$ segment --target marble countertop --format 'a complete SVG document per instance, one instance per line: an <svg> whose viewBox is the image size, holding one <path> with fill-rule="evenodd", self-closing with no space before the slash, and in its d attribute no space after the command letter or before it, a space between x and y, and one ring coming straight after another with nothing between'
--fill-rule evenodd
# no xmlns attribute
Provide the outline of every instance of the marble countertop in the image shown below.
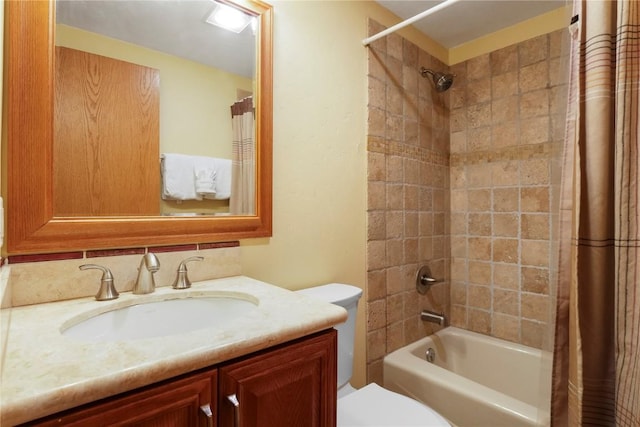
<svg viewBox="0 0 640 427"><path fill-rule="evenodd" d="M123 292L116 301L100 302L87 298L12 308L0 388L0 425L7 426L18 424L212 365L320 331L346 321L346 311L340 307L312 299L296 293L243 276L237 276L194 283L191 289L178 291L170 288L159 288L152 294L142 296ZM86 342L64 336L60 332L61 326L110 308L130 305L140 301L168 299L179 294L190 297L213 295L221 292L232 292L251 295L259 301L258 309L226 327L205 327L180 335L111 342Z"/></svg>

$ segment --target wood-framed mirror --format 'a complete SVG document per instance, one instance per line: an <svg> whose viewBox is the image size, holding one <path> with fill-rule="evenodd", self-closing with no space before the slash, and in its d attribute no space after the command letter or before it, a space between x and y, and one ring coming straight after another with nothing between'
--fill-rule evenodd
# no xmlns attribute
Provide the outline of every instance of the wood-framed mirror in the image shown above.
<svg viewBox="0 0 640 427"><path fill-rule="evenodd" d="M54 93L56 57L55 50L55 1L14 1L5 3L5 93L3 153L3 191L6 196L7 250L8 255L74 250L99 249L224 241L271 236L272 218L272 7L259 1L247 0L223 1L256 18L257 55L255 81L255 213L245 214L199 215L105 215L57 215L55 206L54 151Z"/></svg>

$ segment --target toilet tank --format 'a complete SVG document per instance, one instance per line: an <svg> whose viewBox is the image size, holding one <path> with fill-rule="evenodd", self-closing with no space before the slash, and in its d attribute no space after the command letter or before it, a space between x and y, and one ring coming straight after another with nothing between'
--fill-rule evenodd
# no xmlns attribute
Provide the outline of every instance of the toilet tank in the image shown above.
<svg viewBox="0 0 640 427"><path fill-rule="evenodd" d="M358 301L362 295L362 291L360 288L350 285L334 283L332 284L323 285L296 291L302 294L341 306L347 310L348 316L346 322L335 326L335 328L338 332L337 368L338 374L337 384L339 389L348 384L353 372L353 357L355 338L355 327Z"/></svg>

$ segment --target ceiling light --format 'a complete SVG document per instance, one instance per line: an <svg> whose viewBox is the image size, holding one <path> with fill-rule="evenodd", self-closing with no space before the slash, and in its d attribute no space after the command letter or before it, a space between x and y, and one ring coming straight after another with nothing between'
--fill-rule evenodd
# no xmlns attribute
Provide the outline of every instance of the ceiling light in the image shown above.
<svg viewBox="0 0 640 427"><path fill-rule="evenodd" d="M239 10L227 5L215 2L216 6L206 19L207 23L223 28L236 33L241 33L251 21L252 17Z"/></svg>

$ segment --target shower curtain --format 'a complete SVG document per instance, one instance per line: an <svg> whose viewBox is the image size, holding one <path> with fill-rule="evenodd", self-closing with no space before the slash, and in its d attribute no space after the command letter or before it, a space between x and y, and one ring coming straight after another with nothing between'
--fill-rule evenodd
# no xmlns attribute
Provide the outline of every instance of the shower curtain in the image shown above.
<svg viewBox="0 0 640 427"><path fill-rule="evenodd" d="M230 201L230 213L236 215L255 215L255 191L256 184L255 174L256 170L255 151L255 125L253 101L252 97L247 97L231 105L232 125L232 185Z"/></svg>
<svg viewBox="0 0 640 427"><path fill-rule="evenodd" d="M640 11L640 2L634 0L594 1L574 0L574 18L579 20L571 26L571 70L561 198L559 271L552 398L552 425L557 426L640 426L640 219L638 211L640 199L639 150Z"/></svg>

